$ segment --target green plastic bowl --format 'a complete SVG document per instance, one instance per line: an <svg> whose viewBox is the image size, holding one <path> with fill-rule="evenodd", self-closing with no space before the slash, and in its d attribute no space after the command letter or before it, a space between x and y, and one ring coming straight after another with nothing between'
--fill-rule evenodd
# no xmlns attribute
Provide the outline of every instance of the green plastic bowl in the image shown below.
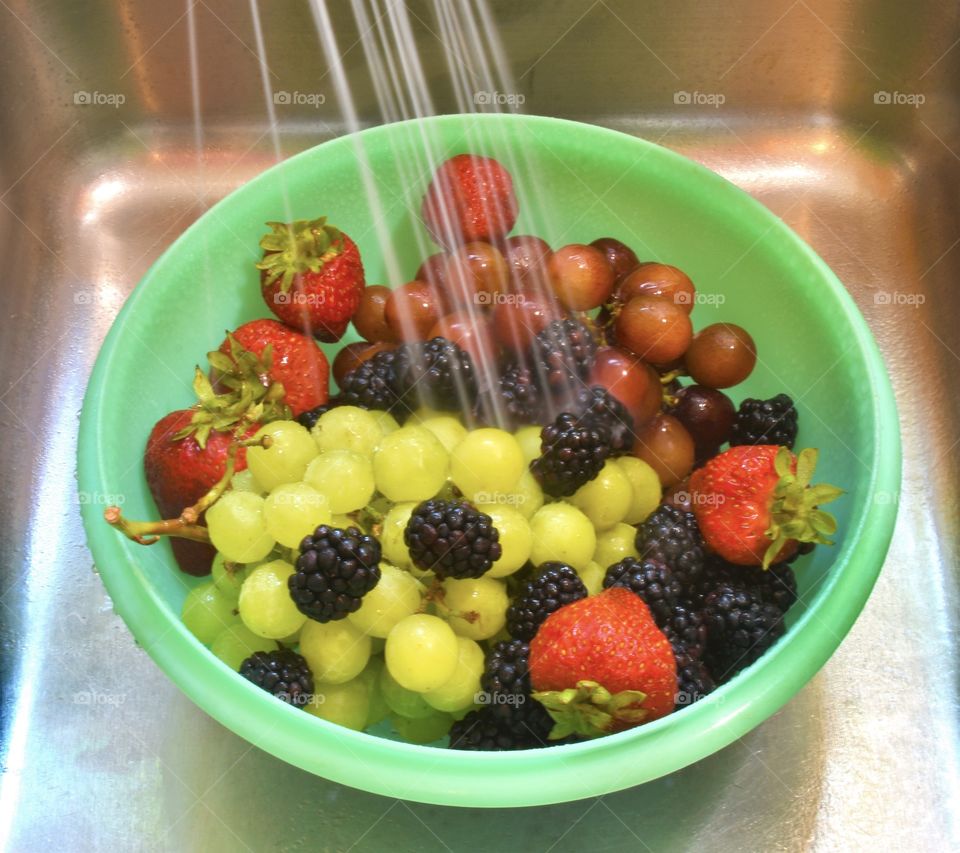
<svg viewBox="0 0 960 853"><path fill-rule="evenodd" d="M820 477L848 489L833 508L840 524L836 547L821 547L798 564L801 601L791 610L788 634L771 651L707 699L650 725L587 743L511 753L468 753L410 744L341 728L278 702L227 668L188 632L178 617L185 594L196 581L179 573L166 542L145 549L126 540L106 525L95 501L82 506L90 548L115 606L143 648L200 707L251 743L313 773L360 789L422 802L479 807L539 805L595 796L654 779L703 758L739 738L786 703L829 658L858 616L879 573L894 526L900 467L898 419L888 377L868 327L841 283L805 243L768 210L716 174L655 144L600 128L540 116L451 116L384 126L334 140L285 161L231 194L195 222L153 266L122 309L100 352L84 402L79 440L79 487L86 493L122 495L127 517L156 517L140 463L147 434L160 415L191 403L192 370L232 327L268 313L259 294L254 264L266 220L327 214L359 243L370 283L388 279L376 228L397 248L402 275L411 276L428 248L416 211L435 163L463 150L497 157L512 169L523 209L515 233L539 233L555 246L610 235L628 242L642 257L676 264L692 276L702 297L693 314L695 328L723 319L747 327L757 342L760 362L748 382L733 391L740 397L790 392L800 408L800 445L820 448ZM375 213L365 193L372 186L384 202Z"/></svg>

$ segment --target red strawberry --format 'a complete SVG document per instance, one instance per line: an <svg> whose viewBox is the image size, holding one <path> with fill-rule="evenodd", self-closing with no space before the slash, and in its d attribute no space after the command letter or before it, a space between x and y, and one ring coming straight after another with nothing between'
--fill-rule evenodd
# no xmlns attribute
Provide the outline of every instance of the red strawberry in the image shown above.
<svg viewBox="0 0 960 853"><path fill-rule="evenodd" d="M232 432L211 431L202 447L195 433L178 438L184 430L190 429L196 411L192 408L171 412L158 421L149 435L144 456L144 464L147 482L162 518L177 518L183 509L194 504L218 482L225 472L228 453L232 440ZM172 537L171 544L179 565L184 572L197 576L208 574L215 551L210 544ZM246 467L245 448L237 451L235 470L242 470ZM247 433L246 438L259 428L259 424L254 424Z"/></svg>
<svg viewBox="0 0 960 853"><path fill-rule="evenodd" d="M269 378L282 385L285 393L284 402L289 406L293 417L324 404L328 401L329 367L326 357L314 340L273 319L258 319L239 326L221 345L218 351L229 358L229 364L214 365L216 374L218 366L235 373L240 366L231 354L231 338L245 350L266 361L265 353L269 347Z"/></svg>
<svg viewBox="0 0 960 853"><path fill-rule="evenodd" d="M363 268L358 248L348 236L326 222L325 216L314 220L298 220L291 223L268 222L272 230L259 241L265 255L257 267L261 272L262 291L265 302L278 318L290 326L327 342L335 342L341 338L358 306L365 286Z"/></svg>
<svg viewBox="0 0 960 853"><path fill-rule="evenodd" d="M836 522L833 516L817 507L841 496L842 490L827 484L810 485L817 459L817 450L805 449L795 456L786 448L773 445L734 446L691 474L690 485L692 507L707 545L728 562L741 565L765 567L793 555L799 542L832 543L827 537L836 531Z"/></svg>
<svg viewBox="0 0 960 853"><path fill-rule="evenodd" d="M551 738L561 738L573 732L590 736L623 730L663 716L673 711L677 689L676 663L670 643L655 623L647 605L635 594L623 588L615 587L560 608L546 619L530 644L529 665L534 698L543 703L556 722Z"/></svg>
<svg viewBox="0 0 960 853"><path fill-rule="evenodd" d="M449 247L476 241L492 242L506 236L515 224L518 213L518 204L509 172L494 159L471 154L459 154L441 164L426 192L422 205L422 216L427 228L437 243Z"/></svg>

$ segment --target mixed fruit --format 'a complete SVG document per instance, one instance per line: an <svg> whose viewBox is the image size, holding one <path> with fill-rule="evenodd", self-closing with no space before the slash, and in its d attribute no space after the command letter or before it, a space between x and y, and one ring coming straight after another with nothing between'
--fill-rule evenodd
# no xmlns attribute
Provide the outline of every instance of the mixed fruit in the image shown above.
<svg viewBox="0 0 960 853"><path fill-rule="evenodd" d="M526 749L598 736L653 721L702 698L771 648L785 632L784 617L798 595L791 562L835 533L835 520L820 507L842 494L835 486L812 484L816 450L793 451L798 425L795 404L786 394L734 404L724 391L750 376L757 359L753 338L738 325L720 322L694 332L690 317L698 291L678 267L640 260L627 245L611 237L555 249L536 236L509 236L520 210L510 174L496 160L464 153L442 163L425 193L421 213L428 232L443 250L425 259L411 281L396 288L366 284L357 244L323 218L273 224L261 242L260 289L276 319L256 319L230 332L195 375L196 405L161 417L147 439L144 470L163 521L131 521L111 506L105 518L128 537L147 545L168 534L182 571L211 578L188 592L183 622L220 660L278 699L327 720L362 731L388 719L397 735L419 744L447 737L451 749ZM341 346L331 366L316 341L339 342L351 322L362 340Z"/></svg>

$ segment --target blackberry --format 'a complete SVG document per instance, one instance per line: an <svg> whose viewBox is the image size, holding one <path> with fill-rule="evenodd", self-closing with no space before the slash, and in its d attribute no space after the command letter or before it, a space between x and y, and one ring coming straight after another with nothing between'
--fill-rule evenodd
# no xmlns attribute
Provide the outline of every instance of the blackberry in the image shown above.
<svg viewBox="0 0 960 853"><path fill-rule="evenodd" d="M327 402L310 410L303 412L296 417L295 420L310 431L322 415L342 404L338 396L334 396L329 398Z"/></svg>
<svg viewBox="0 0 960 853"><path fill-rule="evenodd" d="M488 701L492 704L508 704L495 702L497 696L528 697L531 691L529 676L529 644L521 639L498 641L486 655L484 672L481 677L480 683Z"/></svg>
<svg viewBox="0 0 960 853"><path fill-rule="evenodd" d="M301 543L294 573L289 577L288 584L291 596L298 609L308 617L319 622L328 622L341 619L360 608L363 596L378 584L381 574L379 567L381 549L378 541L355 527L342 529L320 524L311 536L306 536Z"/></svg>
<svg viewBox="0 0 960 853"><path fill-rule="evenodd" d="M492 705L471 711L451 727L449 737L449 748L472 751L502 751L537 748L554 745L560 741L550 741L548 737L554 723L548 713L540 703L532 699L516 704Z"/></svg>
<svg viewBox="0 0 960 853"><path fill-rule="evenodd" d="M622 587L631 590L646 603L658 626L663 630L667 625L683 591L679 581L675 578L671 569L660 561L627 557L608 568L602 584L603 588Z"/></svg>
<svg viewBox="0 0 960 853"><path fill-rule="evenodd" d="M578 425L576 417L569 413L563 413L541 431L541 455L530 463L530 469L546 493L554 497L563 497L571 495L581 486L598 475L611 452L609 435L605 428L592 425Z"/></svg>
<svg viewBox="0 0 960 853"><path fill-rule="evenodd" d="M540 626L550 614L566 605L587 597L588 593L581 579L573 568L561 562L547 562L542 565L539 574L527 582L523 589L508 608L506 616L506 627L512 637L527 641L532 640Z"/></svg>
<svg viewBox="0 0 960 853"><path fill-rule="evenodd" d="M741 403L730 438L730 445L781 445L793 449L796 440L798 428L798 416L792 400L788 395L781 393L768 400L748 398Z"/></svg>
<svg viewBox="0 0 960 853"><path fill-rule="evenodd" d="M634 420L623 404L606 389L600 386L593 386L588 388L582 388L577 391L571 405L571 410L577 415L579 423L599 425L606 428L610 436L611 449L613 454L629 453L634 443Z"/></svg>
<svg viewBox="0 0 960 853"><path fill-rule="evenodd" d="M400 415L401 419L412 411L412 407L406 397L408 389L401 384L397 369L397 359L403 348L381 351L352 370L347 373L340 384L340 400L342 405L352 405L362 408L388 411Z"/></svg>
<svg viewBox="0 0 960 853"><path fill-rule="evenodd" d="M313 677L305 659L288 648L269 652L261 651L256 652L242 662L239 671L242 676L282 701L295 706L302 707L311 701L314 689Z"/></svg>
<svg viewBox="0 0 960 853"><path fill-rule="evenodd" d="M567 388L572 387L585 378L593 361L597 346L596 340L588 327L573 319L554 320L535 336L533 347L533 354L541 366L548 384L554 388Z"/></svg>
<svg viewBox="0 0 960 853"><path fill-rule="evenodd" d="M404 532L404 540L414 564L424 571L433 571L437 578L477 578L487 572L502 553L498 532L489 515L481 512L465 502L434 499L420 503L413 511Z"/></svg>
<svg viewBox="0 0 960 853"><path fill-rule="evenodd" d="M764 601L759 594L742 586L726 583L720 585L706 597L704 604L708 640L703 661L720 684L762 656L785 632L783 614L775 605Z"/></svg>
<svg viewBox="0 0 960 853"><path fill-rule="evenodd" d="M477 396L477 383L472 357L454 342L439 336L428 341L409 344L398 348L394 361L396 381L395 389L425 405L444 410L458 410Z"/></svg>
<svg viewBox="0 0 960 853"><path fill-rule="evenodd" d="M537 384L535 372L526 366L514 365L507 369L499 379L499 389L502 407L512 422L518 425L542 423L545 400Z"/></svg>
<svg viewBox="0 0 960 853"><path fill-rule="evenodd" d="M674 605L663 629L675 644L681 644L691 658L700 658L706 646L707 639L706 618L704 612L689 601L683 600Z"/></svg>
<svg viewBox="0 0 960 853"><path fill-rule="evenodd" d="M713 691L716 686L715 682L704 662L696 659L686 659L682 664L678 657L677 668L677 674L678 688L675 700L678 709L701 699Z"/></svg>
<svg viewBox="0 0 960 853"><path fill-rule="evenodd" d="M668 566L687 594L695 587L704 570L705 557L704 542L695 517L692 513L667 504L662 504L639 526L636 538L636 548L641 557L658 561Z"/></svg>
<svg viewBox="0 0 960 853"><path fill-rule="evenodd" d="M700 581L690 596L691 603L703 602L707 596L719 587L726 584L732 584L745 588L762 601L775 605L780 612L785 614L797 599L797 587L795 575L791 567L786 563L773 564L766 571L759 567L750 567L730 564L713 554L707 561Z"/></svg>

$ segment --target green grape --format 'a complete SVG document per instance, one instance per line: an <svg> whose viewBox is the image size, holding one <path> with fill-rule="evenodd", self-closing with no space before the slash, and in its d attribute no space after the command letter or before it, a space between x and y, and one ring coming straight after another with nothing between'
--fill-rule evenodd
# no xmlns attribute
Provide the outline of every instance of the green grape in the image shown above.
<svg viewBox="0 0 960 853"><path fill-rule="evenodd" d="M236 603L243 582L249 573L251 567L244 564L234 563L226 560L221 553L217 552L212 562L211 569L211 579L221 593L232 601Z"/></svg>
<svg viewBox="0 0 960 853"><path fill-rule="evenodd" d="M392 712L408 718L426 717L435 713L435 709L426 703L422 695L418 692L409 690L400 685L390 673L389 668L385 665L380 673L379 684L380 692L385 703Z"/></svg>
<svg viewBox="0 0 960 853"><path fill-rule="evenodd" d="M458 721L465 717L470 711L480 707L476 705L473 705L457 711L449 713L453 721Z"/></svg>
<svg viewBox="0 0 960 853"><path fill-rule="evenodd" d="M529 521L544 504L544 496L541 486L527 467L521 475L518 481L514 486L509 495L512 500L512 505Z"/></svg>
<svg viewBox="0 0 960 853"><path fill-rule="evenodd" d="M346 618L321 624L311 619L306 621L300 633L300 653L307 661L316 681L331 684L344 683L354 678L363 670L370 658L370 638L365 635Z"/></svg>
<svg viewBox="0 0 960 853"><path fill-rule="evenodd" d="M288 579L294 572L293 566L282 560L274 560L255 567L243 584L239 598L239 612L244 624L255 634L272 639L286 638L301 628L306 620L305 615L298 610L289 593Z"/></svg>
<svg viewBox="0 0 960 853"><path fill-rule="evenodd" d="M524 461L527 465L534 459L540 456L541 450L541 426L523 426L515 432L515 436L520 446Z"/></svg>
<svg viewBox="0 0 960 853"><path fill-rule="evenodd" d="M375 637L371 637L371 655L381 655L385 649L385 638Z"/></svg>
<svg viewBox="0 0 960 853"><path fill-rule="evenodd" d="M345 514L335 514L331 516L329 524L333 527L341 529L345 529L352 526L365 531L366 533L366 527L362 524L350 516Z"/></svg>
<svg viewBox="0 0 960 853"><path fill-rule="evenodd" d="M621 521L609 529L597 534L597 543L593 558L596 563L605 568L627 557L639 557L635 544L637 529Z"/></svg>
<svg viewBox="0 0 960 853"><path fill-rule="evenodd" d="M475 640L464 637L458 637L458 661L453 674L450 679L434 691L423 694L424 700L439 711L451 712L475 705L480 689L480 678L484 670L485 658L483 650Z"/></svg>
<svg viewBox="0 0 960 853"><path fill-rule="evenodd" d="M468 500L480 502L495 502L502 495L509 494L520 478L525 466L522 452L516 438L506 431L493 428L482 428L471 431L453 450L450 457L450 475L453 482Z"/></svg>
<svg viewBox="0 0 960 853"><path fill-rule="evenodd" d="M207 582L190 590L185 599L181 614L183 622L193 635L204 644L210 644L224 629L238 623L235 607L235 602L231 597L220 592L213 582Z"/></svg>
<svg viewBox="0 0 960 853"><path fill-rule="evenodd" d="M249 491L262 496L267 491L257 482L249 468L246 468L237 472L232 476L230 484L231 489L238 491Z"/></svg>
<svg viewBox="0 0 960 853"><path fill-rule="evenodd" d="M631 485L632 492L631 503L623 522L634 525L641 523L656 509L660 502L662 494L661 484L658 476L652 467L645 461L633 456L624 456L616 459L616 463L626 475Z"/></svg>
<svg viewBox="0 0 960 853"><path fill-rule="evenodd" d="M222 631L213 641L211 647L213 654L235 671L239 670L243 661L257 651L269 652L278 649L278 645L274 640L258 636L248 629L241 621Z"/></svg>
<svg viewBox="0 0 960 853"><path fill-rule="evenodd" d="M311 434L320 453L335 450L349 450L367 458L372 457L373 452L385 433L377 413L351 406L341 406L330 410L322 415L312 429Z"/></svg>
<svg viewBox="0 0 960 853"><path fill-rule="evenodd" d="M228 561L242 563L256 562L267 556L275 545L275 540L268 531L264 516L264 498L251 492L239 492L227 491L206 511L206 521L212 544Z"/></svg>
<svg viewBox="0 0 960 853"><path fill-rule="evenodd" d="M591 561L583 568L577 570L579 577L584 584L590 596L599 593L602 589L602 585L606 572L606 568L595 561Z"/></svg>
<svg viewBox="0 0 960 853"><path fill-rule="evenodd" d="M420 425L432 432L440 441L449 453L467 436L467 429L456 417L449 415L442 415L428 418L422 421Z"/></svg>
<svg viewBox="0 0 960 853"><path fill-rule="evenodd" d="M304 537L313 533L317 526L331 523L331 509L327 497L307 483L300 482L283 484L274 488L265 500L264 515L269 533L282 545L288 548L297 548Z"/></svg>
<svg viewBox="0 0 960 853"><path fill-rule="evenodd" d="M424 745L432 743L447 735L454 721L453 717L449 714L436 711L430 716L414 719L396 715L391 715L391 722L397 733L407 742Z"/></svg>
<svg viewBox="0 0 960 853"><path fill-rule="evenodd" d="M247 464L253 475L268 492L285 483L295 483L301 480L308 464L317 454L317 447L306 428L294 421L275 421L261 427L255 435L256 439L266 435L270 436L271 444L270 448L258 447L247 448Z"/></svg>
<svg viewBox="0 0 960 853"><path fill-rule="evenodd" d="M370 412L374 417L384 435L391 433L399 429L400 425L394 416L386 411L378 410L374 410Z"/></svg>
<svg viewBox="0 0 960 853"><path fill-rule="evenodd" d="M391 501L422 501L434 496L443 486L446 480L449 464L449 455L440 442L429 430L418 426L408 426L384 436L374 454L373 463L374 476L378 490Z"/></svg>
<svg viewBox="0 0 960 853"><path fill-rule="evenodd" d="M387 638L385 653L386 667L397 682L408 689L421 693L438 688L453 675L458 659L458 645L453 628L439 617L425 614L413 614L399 621L391 630Z"/></svg>
<svg viewBox="0 0 960 853"><path fill-rule="evenodd" d="M457 635L476 640L486 639L498 633L504 626L509 601L504 582L485 575L479 578L447 579L442 583L443 595L442 602L438 607L438 612L446 618Z"/></svg>
<svg viewBox="0 0 960 853"><path fill-rule="evenodd" d="M409 550L404 541L404 532L411 515L417 504L412 502L394 504L383 519L380 540L383 558L389 562L403 569L409 569L412 565Z"/></svg>
<svg viewBox="0 0 960 853"><path fill-rule="evenodd" d="M381 657L372 656L367 665L357 678L366 684L368 693L369 708L365 728L369 728L379 723L389 715L390 709L385 700L380 685L381 675L384 668L384 663Z"/></svg>
<svg viewBox="0 0 960 853"><path fill-rule="evenodd" d="M395 624L405 617L417 612L421 603L421 584L409 573L386 563L380 563L381 578L375 587L364 595L360 608L347 616L348 620L361 631L373 637L386 638Z"/></svg>
<svg viewBox="0 0 960 853"><path fill-rule="evenodd" d="M363 680L357 678L350 681L338 684L320 683L315 684L313 700L306 705L305 709L314 716L353 730L362 731L366 725L369 714L369 693L367 685Z"/></svg>
<svg viewBox="0 0 960 853"><path fill-rule="evenodd" d="M300 636L302 629L302 625L300 628L284 637L278 639L278 641L282 646L289 647L298 645Z"/></svg>
<svg viewBox="0 0 960 853"><path fill-rule="evenodd" d="M631 484L622 468L612 460L607 460L598 476L583 485L568 499L570 503L583 511L598 531L606 530L624 519L630 507L633 496Z"/></svg>
<svg viewBox="0 0 960 853"><path fill-rule="evenodd" d="M304 474L304 481L326 497L331 511L338 514L353 512L366 506L373 496L375 488L372 464L368 458L349 450L324 451L311 461Z"/></svg>
<svg viewBox="0 0 960 853"><path fill-rule="evenodd" d="M502 554L484 576L492 578L501 578L512 574L522 567L528 560L532 544L532 535L528 521L513 505L497 504L478 504L478 509L490 516L494 526L498 530Z"/></svg>
<svg viewBox="0 0 960 853"><path fill-rule="evenodd" d="M576 507L564 502L555 502L543 506L533 517L530 522L533 538L530 561L537 566L549 561L564 562L578 570L584 568L591 560L596 547L596 533L590 519Z"/></svg>

